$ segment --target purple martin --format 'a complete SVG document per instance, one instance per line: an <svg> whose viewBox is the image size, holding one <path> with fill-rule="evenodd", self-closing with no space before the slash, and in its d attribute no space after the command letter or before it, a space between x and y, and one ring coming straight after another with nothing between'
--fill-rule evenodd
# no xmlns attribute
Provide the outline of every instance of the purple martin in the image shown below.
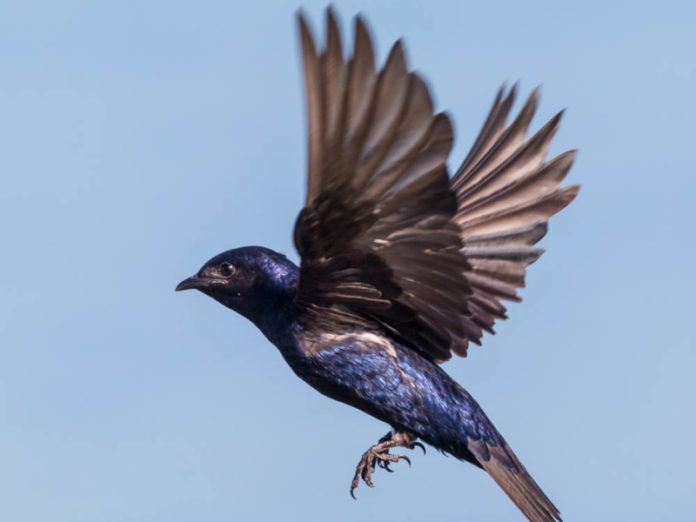
<svg viewBox="0 0 696 522"><path fill-rule="evenodd" d="M281 254L266 248L251 246L226 251L212 258L193 276L181 282L176 290L197 289L252 321L277 348L297 376L324 395L357 408L389 425L392 429L361 456L350 487L351 495L361 480L373 487L372 472L408 457L389 452L396 447L424 448L418 440L486 470L528 519L534 521L561 520L558 510L537 484L472 396L439 366L454 354L465 357L469 343L480 344L483 332L491 332L495 321L507 317L502 300L519 301L517 290L524 285L526 268L544 252L534 245L546 234L548 219L571 202L578 193L578 186L560 187L576 156L572 150L547 160L545 156L562 117L560 112L531 136L527 132L537 105L537 91L532 93L518 114L508 122L517 87L500 89L473 147L451 178L446 165L454 137L449 115L435 112L428 87L420 75L409 70L401 41L395 42L383 67L376 66L371 38L361 17L356 17L352 52L344 53L337 20L329 8L324 46L318 50L304 16L298 16L306 95L308 146L306 202L295 223L294 241L301 260L299 267Z"/></svg>

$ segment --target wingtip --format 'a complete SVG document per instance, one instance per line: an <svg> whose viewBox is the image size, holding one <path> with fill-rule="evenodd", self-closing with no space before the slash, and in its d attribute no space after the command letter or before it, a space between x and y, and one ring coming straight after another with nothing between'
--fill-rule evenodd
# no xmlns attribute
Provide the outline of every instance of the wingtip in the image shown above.
<svg viewBox="0 0 696 522"><path fill-rule="evenodd" d="M559 189L558 194L562 205L561 209L567 207L576 198L579 193L581 186L578 184L569 186Z"/></svg>
<svg viewBox="0 0 696 522"><path fill-rule="evenodd" d="M534 232L529 242L530 245L534 245L538 242L545 237L548 232L548 222L544 221L532 226L531 228ZM543 248L542 251L543 254Z"/></svg>
<svg viewBox="0 0 696 522"><path fill-rule="evenodd" d="M304 8L300 7L295 11L295 15L297 23L300 28L303 26L307 27L308 23L307 22L307 17Z"/></svg>
<svg viewBox="0 0 696 522"><path fill-rule="evenodd" d="M565 114L566 108L563 108L555 114L551 121L554 121L556 125L560 124L560 122L563 118Z"/></svg>
<svg viewBox="0 0 696 522"><path fill-rule="evenodd" d="M312 32L309 23L308 18L305 13L303 8L301 8L296 11L296 18L298 30L303 44L307 41L313 42Z"/></svg>
<svg viewBox="0 0 696 522"><path fill-rule="evenodd" d="M398 38L394 43L390 51L390 54L399 52L397 53L405 54L405 46L403 38Z"/></svg>
<svg viewBox="0 0 696 522"><path fill-rule="evenodd" d="M367 24L362 14L358 13L354 18L354 24L357 35L358 31L365 34L367 36L369 36L369 32L367 28Z"/></svg>
<svg viewBox="0 0 696 522"><path fill-rule="evenodd" d="M332 30L338 31L339 25L338 17L333 3L330 3L327 7L325 11L325 15L327 27L327 30L331 29Z"/></svg>
<svg viewBox="0 0 696 522"><path fill-rule="evenodd" d="M454 138L454 128L450 114L444 111L436 114L433 119L432 126L432 139L442 142L449 142L450 150L452 146Z"/></svg>
<svg viewBox="0 0 696 522"><path fill-rule="evenodd" d="M566 187L567 191L567 192L570 196L572 198L571 201L578 195L581 188L581 184L577 184Z"/></svg>
<svg viewBox="0 0 696 522"><path fill-rule="evenodd" d="M403 39L400 38L393 44L390 50L384 69L386 69L390 64L394 64L398 65L398 67L407 71L408 69L407 57L406 54Z"/></svg>
<svg viewBox="0 0 696 522"><path fill-rule="evenodd" d="M571 149L558 156L563 158L568 164L568 168L570 168L575 161L579 152L578 149Z"/></svg>
<svg viewBox="0 0 696 522"><path fill-rule="evenodd" d="M333 10L333 6L331 4L326 11L326 52L342 60L343 55L341 33L339 21Z"/></svg>
<svg viewBox="0 0 696 522"><path fill-rule="evenodd" d="M359 14L354 17L354 53L353 51L354 58L360 54L365 56L369 56L374 63L374 50L370 33L366 22L361 14Z"/></svg>
<svg viewBox="0 0 696 522"><path fill-rule="evenodd" d="M507 82L503 82L498 89L498 90L496 94L493 106L494 107L498 106L501 102L505 94L507 87Z"/></svg>
<svg viewBox="0 0 696 522"><path fill-rule="evenodd" d="M517 92L519 89L519 80L516 80L512 85L508 93L508 97L511 97L513 101L516 98Z"/></svg>
<svg viewBox="0 0 696 522"><path fill-rule="evenodd" d="M501 106L504 112L506 119L509 112L517 97L517 94L519 82L515 81L512 85L503 98L501 102ZM508 86L505 82L501 88L502 90Z"/></svg>
<svg viewBox="0 0 696 522"><path fill-rule="evenodd" d="M538 86L532 90L522 111L533 114L535 113L540 99L540 93L542 87Z"/></svg>

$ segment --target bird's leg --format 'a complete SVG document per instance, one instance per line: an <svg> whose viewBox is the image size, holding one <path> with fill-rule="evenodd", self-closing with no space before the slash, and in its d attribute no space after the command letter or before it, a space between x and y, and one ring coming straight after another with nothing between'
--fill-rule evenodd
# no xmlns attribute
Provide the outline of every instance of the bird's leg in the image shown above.
<svg viewBox="0 0 696 522"><path fill-rule="evenodd" d="M411 432L392 430L364 453L358 463L354 477L351 483L350 492L351 496L355 498L354 491L361 479L370 487L375 487L371 480L371 476L377 466L392 472L389 468L389 464L403 459L410 465L411 463L409 458L403 455L397 454L390 454L389 449L396 447L405 447L409 449L413 449L419 446L425 454L425 448L421 443L417 442L417 436Z"/></svg>

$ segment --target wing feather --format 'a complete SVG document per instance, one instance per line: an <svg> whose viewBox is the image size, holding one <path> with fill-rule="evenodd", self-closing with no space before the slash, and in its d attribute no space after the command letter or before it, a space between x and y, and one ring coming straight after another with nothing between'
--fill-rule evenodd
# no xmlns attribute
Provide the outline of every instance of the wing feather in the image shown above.
<svg viewBox="0 0 696 522"><path fill-rule="evenodd" d="M300 16L299 23L301 38L301 48L304 66L304 79L306 86L306 104L308 133L307 196L308 201L313 199L318 194L322 163L322 141L323 137L322 118L322 109L323 101L321 97L323 91L319 66L319 59L317 55L313 38L310 30L304 18Z"/></svg>
<svg viewBox="0 0 696 522"><path fill-rule="evenodd" d="M543 249L534 246L546 233L548 220L573 200L579 191L579 186L560 187L575 159L576 151L565 152L548 161L545 157L560 123L563 112L557 114L528 139L526 135L538 102L538 89L533 92L516 118L506 128L506 123L517 89L515 85L506 96L503 88L498 92L488 116L471 151L454 176L451 187L457 192L458 209L455 221L460 228L463 245L461 251L468 260L468 268L464 274L472 289L468 307L473 316L465 319L470 341L479 344L483 330L493 333L494 320L506 318L506 310L501 301L520 301L517 289L525 286L526 267L541 256Z"/></svg>
<svg viewBox="0 0 696 522"><path fill-rule="evenodd" d="M446 114L434 114L432 101L425 82L408 68L402 42L394 44L383 67L377 71L371 41L361 17L356 18L353 57L344 59L337 22L329 9L325 48L318 51L302 15L300 23L308 115L308 181L306 206L299 215L295 229L295 242L302 259L297 302L325 318L339 308L342 321L351 314L374 321L397 335L428 358L439 361L449 358L453 347L466 342L466 330L460 319L468 314L466 295L472 291L463 273L469 268L461 252L462 240L460 229L453 221L457 209L456 196L450 185L445 164L453 142L452 126Z"/></svg>
<svg viewBox="0 0 696 522"><path fill-rule="evenodd" d="M295 243L302 258L298 301L310 308L341 310L340 317L356 316L377 322L435 361L448 360L452 351L464 356L469 342L479 343L484 330L492 333L495 321L507 317L503 301L519 301L518 289L525 286L526 267L538 259L544 251L534 245L546 234L548 220L576 197L578 186L561 187L577 155L572 149L549 160L545 159L564 112L559 112L532 135L527 135L540 98L535 88L512 121L508 123L518 88L500 88L477 139L450 182L445 165L453 143L453 127L447 114L435 113L428 87L420 76L409 70L402 41L395 42L382 69L376 67L372 42L362 18L356 17L352 56L344 57L339 25L329 8L324 49L318 50L302 14L299 19L306 94L308 138L308 177L306 205L295 224Z"/></svg>

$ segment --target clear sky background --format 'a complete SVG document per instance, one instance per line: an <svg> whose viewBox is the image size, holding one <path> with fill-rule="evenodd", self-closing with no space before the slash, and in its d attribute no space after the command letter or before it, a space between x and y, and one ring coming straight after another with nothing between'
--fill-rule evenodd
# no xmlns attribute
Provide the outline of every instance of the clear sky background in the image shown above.
<svg viewBox="0 0 696 522"><path fill-rule="evenodd" d="M473 467L432 451L413 454L413 468L400 463L393 474L377 471L374 490L361 486L356 503L347 495L359 455L388 430L381 422L323 397L299 380L252 324L199 293L174 294L174 286L219 251L248 244L263 244L296 258L290 234L304 195L305 136L293 2L3 1L0 12L0 520L9 522L360 521L510 521L522 518L489 477ZM564 106L568 110L551 152L581 149L568 181L584 185L577 202L553 220L543 244L548 253L531 269L523 304L510 306L510 318L465 360L453 360L445 366L478 400L568 521L696 521L695 335L693 329L696 172L696 11L691 2L516 2L374 2L335 2L346 30L357 11L366 13L383 59L392 41L404 35L411 64L429 79L438 108L452 112L456 131L452 168L468 150L501 83L521 80L521 94L544 85L535 129ZM305 3L317 29L324 4Z"/></svg>

